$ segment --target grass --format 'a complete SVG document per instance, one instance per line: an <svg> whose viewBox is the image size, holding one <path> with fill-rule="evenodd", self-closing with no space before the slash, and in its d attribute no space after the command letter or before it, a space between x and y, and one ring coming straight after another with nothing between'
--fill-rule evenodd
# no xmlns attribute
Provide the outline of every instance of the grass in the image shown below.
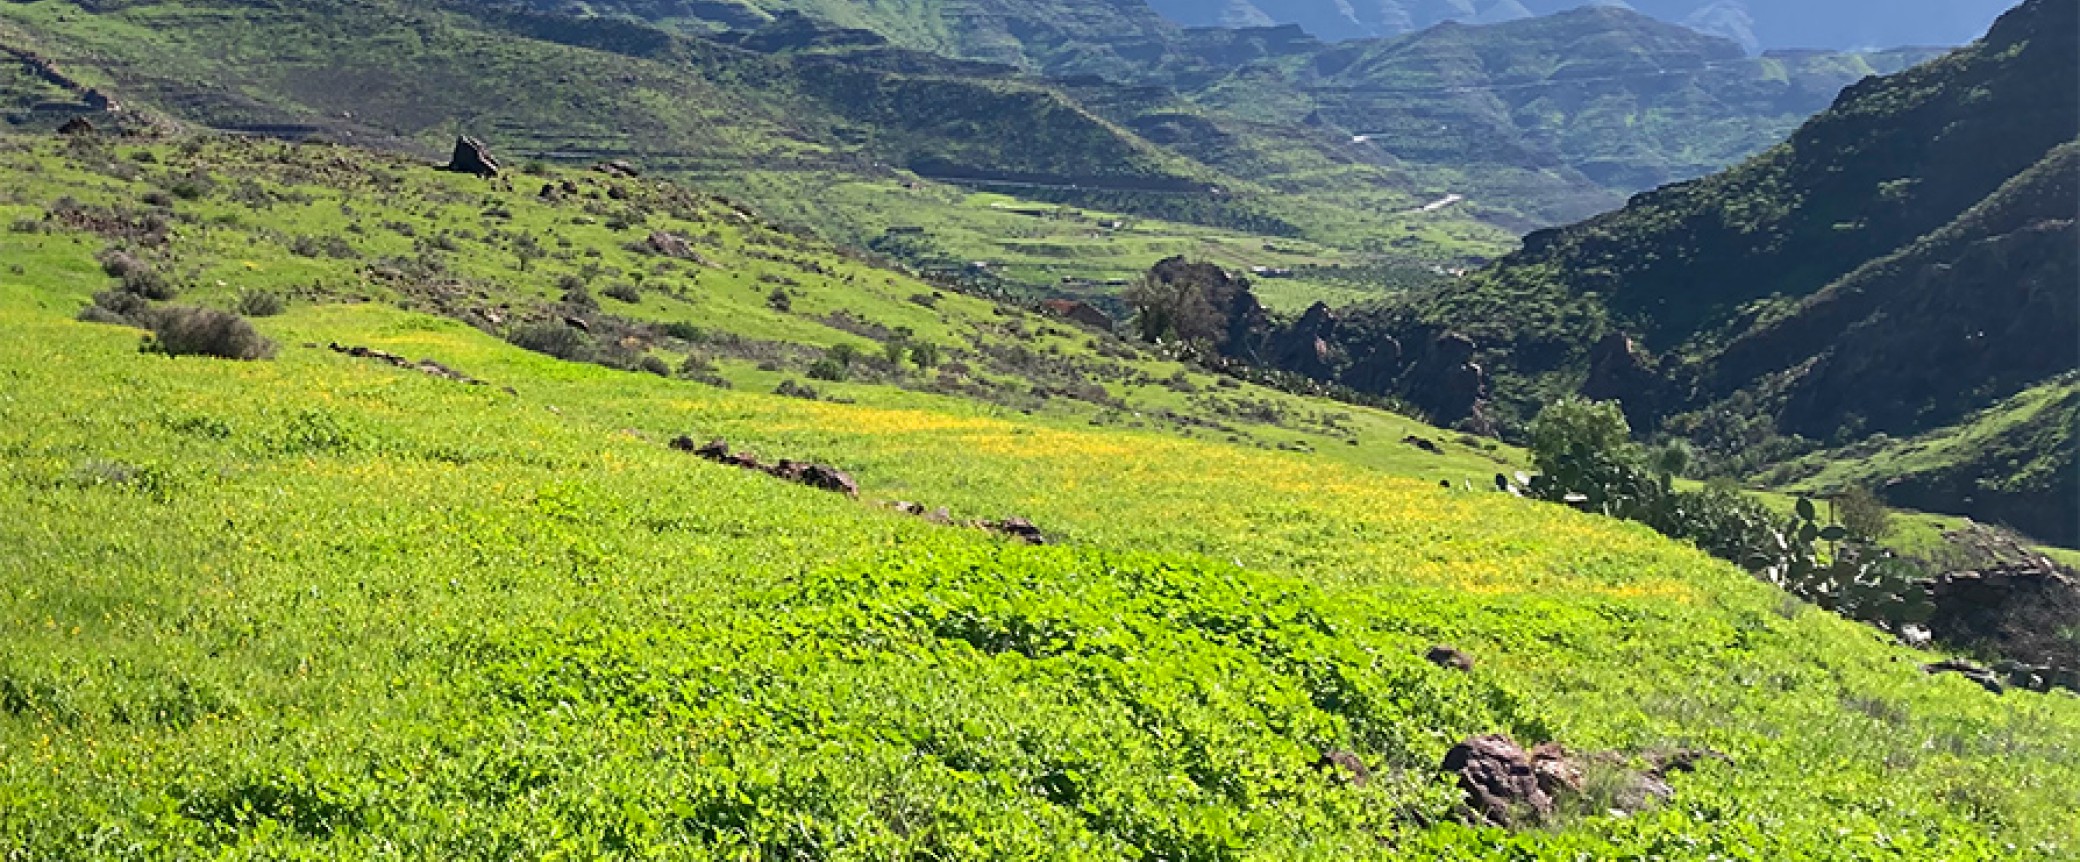
<svg viewBox="0 0 2080 862"><path fill-rule="evenodd" d="M7 141L0 224L39 224L0 238L0 611L0 847L25 858L971 858L2054 859L2072 855L2070 787L2080 786L2080 701L2066 694L1993 696L1958 678L1922 676L1916 655L1641 528L1488 492L1436 487L1455 472L1477 481L1515 454L1447 444L1442 458L1397 442L1411 421L1350 407L1361 444L1266 452L1257 442L1339 438L1263 424L1234 444L1146 418L1197 393L1106 380L1139 411L1054 404L1021 408L882 383L828 384L850 404L759 395L775 373L726 359L733 390L554 360L422 309L447 300L371 272L446 228L438 284L474 305L547 301L555 279L588 260L627 271L627 239L660 228L715 234L690 307L659 286L692 281L686 267L647 277L640 316L820 346L862 339L817 321L837 307L969 351L982 380L981 347L1013 343L1085 358L1087 335L1014 336L987 303L949 294L930 310L906 299L928 287L767 231L715 202L626 192L653 215L615 232L532 196L378 159L329 175L339 150L231 142L87 145ZM70 320L110 280L95 261L102 237L39 225L54 192L90 207L137 201L159 177L209 167L216 192L174 204L169 246L155 258L196 301L226 303L259 288L292 298L283 314L253 321L281 353L257 364L140 353L137 330ZM1456 825L1454 787L1431 770L1452 742L1484 731L1626 754L1702 745L1733 759L1675 779L1675 801L1632 817L1586 812L1551 828L1514 833ZM680 433L848 469L864 487L859 501L696 460L665 445ZM1029 517L1060 544L1029 548L889 510L893 500L948 507L957 518ZM334 341L436 360L488 383L472 386L319 348ZM573 240L572 260L505 261L483 219L500 230ZM1323 778L1309 764L1329 749L1356 751L1382 778L1361 789ZM306 232L351 237L360 260L299 257L282 241ZM770 310L758 273L799 280L794 313ZM1421 660L1434 642L1465 648L1479 664L1466 675ZM1161 381L1175 367L1146 356L1120 360Z"/></svg>

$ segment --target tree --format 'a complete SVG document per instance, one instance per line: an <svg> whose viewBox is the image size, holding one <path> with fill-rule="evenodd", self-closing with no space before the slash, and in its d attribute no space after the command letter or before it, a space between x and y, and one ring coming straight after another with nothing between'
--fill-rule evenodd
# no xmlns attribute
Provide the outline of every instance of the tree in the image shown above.
<svg viewBox="0 0 2080 862"><path fill-rule="evenodd" d="M1206 294L1205 286L1188 279L1164 280L1151 273L1124 291L1122 298L1134 311L1133 322L1144 341L1214 342L1219 339L1223 318Z"/></svg>

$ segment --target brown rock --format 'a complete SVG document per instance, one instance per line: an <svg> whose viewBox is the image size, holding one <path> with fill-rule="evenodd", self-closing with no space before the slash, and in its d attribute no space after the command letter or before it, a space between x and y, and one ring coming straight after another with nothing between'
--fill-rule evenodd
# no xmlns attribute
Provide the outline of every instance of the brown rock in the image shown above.
<svg viewBox="0 0 2080 862"><path fill-rule="evenodd" d="M1047 545L1049 541L1042 531L1029 521L1022 518L1009 518L998 521L986 521L979 524L981 528L1007 536L1031 545Z"/></svg>
<svg viewBox="0 0 2080 862"><path fill-rule="evenodd" d="M2003 694L2006 686L1992 670L1961 659L1952 659L1922 666L1923 672L1932 675L1947 673L1956 673L1977 684L1996 695Z"/></svg>
<svg viewBox="0 0 2080 862"><path fill-rule="evenodd" d="M1427 660L1440 667L1468 672L1474 669L1475 663L1472 657L1463 651L1448 646L1438 645L1431 648L1426 655Z"/></svg>
<svg viewBox="0 0 2080 862"><path fill-rule="evenodd" d="M483 142L471 137L459 137L456 141L450 161L442 170L450 172L468 174L484 178L497 177L500 173L500 166Z"/></svg>
<svg viewBox="0 0 2080 862"><path fill-rule="evenodd" d="M1542 784L1540 770L1530 755L1505 735L1487 735L1470 738L1449 750L1440 767L1444 772L1456 774L1470 810L1486 822L1505 827L1541 823L1551 817L1555 808L1554 800Z"/></svg>
<svg viewBox="0 0 2080 862"><path fill-rule="evenodd" d="M801 472L797 480L803 484L818 489L857 497L859 492L858 484L848 473L828 465L812 464L805 467Z"/></svg>
<svg viewBox="0 0 2080 862"><path fill-rule="evenodd" d="M694 256L694 252L687 240L675 234L664 231L657 231L650 234L646 240L647 247L659 255L679 259L686 259Z"/></svg>
<svg viewBox="0 0 2080 862"><path fill-rule="evenodd" d="M1363 787L1371 781L1371 772L1357 755L1346 751L1332 751L1322 754L1312 766L1318 771L1333 773L1345 783L1354 787Z"/></svg>

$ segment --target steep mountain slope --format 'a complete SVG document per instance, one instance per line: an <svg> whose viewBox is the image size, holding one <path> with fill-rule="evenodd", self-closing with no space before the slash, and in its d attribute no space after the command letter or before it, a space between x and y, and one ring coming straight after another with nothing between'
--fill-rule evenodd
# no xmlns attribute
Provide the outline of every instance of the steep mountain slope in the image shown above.
<svg viewBox="0 0 2080 862"><path fill-rule="evenodd" d="M1393 36L1451 21L1470 24L1499 23L1591 5L1629 8L1736 41L1749 50L1797 48L1861 49L1910 45L1959 45L1977 36L2009 4L2004 0L1830 0L1824 3L1785 0L1406 0L1149 0L1164 16L1190 26L1263 26L1277 23L1298 25L1323 38L1333 40Z"/></svg>
<svg viewBox="0 0 2080 862"><path fill-rule="evenodd" d="M806 16L836 26L872 32L905 47L941 54L1036 69L1095 74L1123 74L1160 48L1177 29L1140 0L598 0L579 7L553 0L514 0L540 12L563 13L577 10L592 14L625 16L696 32L757 29L792 15Z"/></svg>
<svg viewBox="0 0 2080 862"><path fill-rule="evenodd" d="M57 58L144 107L209 126L262 133L392 141L438 153L458 133L479 134L503 150L547 159L629 158L649 169L726 181L748 172L795 172L898 180L897 170L972 183L1005 183L1070 203L1096 199L1132 214L1168 215L1274 234L1297 233L1289 206L1245 182L1156 147L1073 103L1054 87L1015 76L1011 70L887 48L859 55L797 49L791 38L829 33L782 24L721 39L681 37L633 21L531 14L492 4L460 3L434 9L383 0L269 6L207 0L88 8L58 1L7 5L0 12L32 50ZM1363 215L1331 209L1316 222L1362 221Z"/></svg>
<svg viewBox="0 0 2080 862"><path fill-rule="evenodd" d="M1413 208L1455 193L1472 201L1437 217L1469 213L1519 233L1610 209L1635 192L1723 167L1770 145L1828 102L1843 86L1869 74L1896 71L1929 53L1850 55L1822 52L1748 61L1735 44L1620 10L1588 10L1492 28L1447 27L1399 40L1331 46L1290 30L1180 33L1127 14L1128 3L1058 0L1036 6L804 3L781 18L746 25L737 16L690 27L687 8L673 4L595 4L587 10L700 33L727 25L739 44L798 48L825 61L880 62L888 53L878 41L960 57L1007 62L1065 80L1081 103L1233 177L1361 213ZM848 35L814 32L816 26L865 27Z"/></svg>
<svg viewBox="0 0 2080 862"><path fill-rule="evenodd" d="M1275 118L1339 133L1352 141L1348 148L1404 168L1481 206L1518 208L1527 226L1570 222L1616 207L1632 193L1711 172L1765 149L1830 102L1843 87L1871 74L1893 72L1933 55L1921 52L1862 55L1818 53L1751 60L1731 42L1619 9L1595 8L1496 26L1445 25L1399 39L1321 46L1290 40L1262 44L1263 58L1252 61L1224 34L1193 34L1210 44L1207 63L1176 62L1172 74L1197 102L1240 116Z"/></svg>
<svg viewBox="0 0 2080 862"><path fill-rule="evenodd" d="M1407 343L1450 330L1478 345L1503 416L1527 416L1543 401L1567 390L1622 400L1637 425L1691 436L1732 469L1754 468L1820 440L1844 444L1876 431L1898 436L1933 430L2080 364L2072 346L2080 323L2074 296L2075 137L2080 137L2080 70L2073 67L2080 14L2072 0L2031 0L2001 19L1983 42L1907 73L1857 84L1786 143L1732 171L1639 196L1624 210L1568 228L1532 234L1521 251L1463 283L1402 305L1375 310L1351 332L1386 332ZM2057 541L2070 541L2080 517L2080 502L2062 499L2044 521ZM1983 494L1947 508L1968 513L2002 506Z"/></svg>
<svg viewBox="0 0 2080 862"><path fill-rule="evenodd" d="M2080 784L2080 704L2065 695L1992 692L1915 667L1925 658L1643 529L1501 494L1441 489L1437 478L1495 462L1449 439L1436 456L1397 436L1438 432L1380 414L1224 385L1128 348L925 284L763 224L719 199L648 179L548 169L508 186L369 151L241 138L0 138L0 585L0 847L27 859L193 858L1188 859L1624 858L2053 860L2072 856L2070 787ZM1535 827L1509 831L1463 810L1464 792L1439 765L1458 741L1490 732L1577 751L1582 789ZM275 291L287 308L255 322L278 356L251 363L141 351L137 329L71 319L84 307L134 306L112 273L220 308ZM1231 402L1252 416L1297 409L1371 431L1319 453L1254 451L1211 427L1121 428L1163 391L1177 403ZM597 349L716 360L735 389L526 353L492 333L543 325ZM1033 368L1123 369L1089 397L1129 399L1135 409L1055 408L996 368L994 354ZM859 500L679 450L677 438L839 466L857 480ZM900 328L948 350L935 393L864 380ZM759 394L810 345L851 347L853 382L810 382L845 403ZM1053 545L1014 542L972 524L1029 517ZM1425 660L1439 642L1473 656L1469 670ZM580 318L566 276L599 294Z"/></svg>

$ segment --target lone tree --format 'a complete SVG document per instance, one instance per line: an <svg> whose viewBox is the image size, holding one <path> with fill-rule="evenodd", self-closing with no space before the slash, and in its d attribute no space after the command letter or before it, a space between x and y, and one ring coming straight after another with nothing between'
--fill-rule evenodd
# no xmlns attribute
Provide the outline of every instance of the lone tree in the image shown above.
<svg viewBox="0 0 2080 862"><path fill-rule="evenodd" d="M1139 282L1127 288L1121 298L1135 310L1133 324L1144 341L1181 341L1224 353L1245 353L1252 348L1269 322L1246 280L1233 277L1214 264L1190 262L1180 256L1159 262Z"/></svg>

